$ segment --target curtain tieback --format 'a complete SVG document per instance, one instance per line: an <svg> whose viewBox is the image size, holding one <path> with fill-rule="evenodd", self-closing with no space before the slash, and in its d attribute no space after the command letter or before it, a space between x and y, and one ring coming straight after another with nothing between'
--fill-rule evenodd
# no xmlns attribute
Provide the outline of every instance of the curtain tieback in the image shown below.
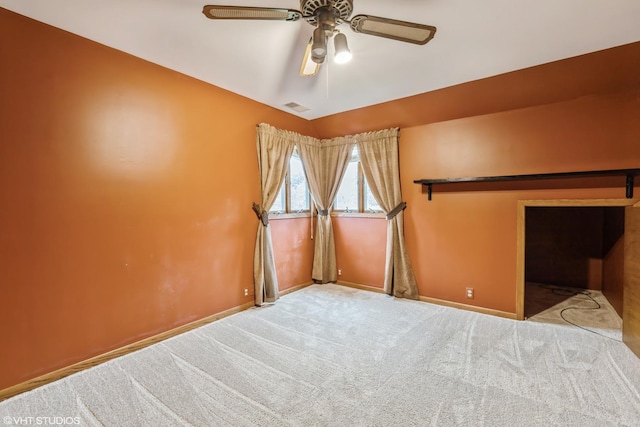
<svg viewBox="0 0 640 427"><path fill-rule="evenodd" d="M406 208L406 202L403 201L392 210L386 215L386 219L389 220L393 219L395 216Z"/></svg>
<svg viewBox="0 0 640 427"><path fill-rule="evenodd" d="M328 216L329 212L328 209L318 209L317 212L318 212L318 216Z"/></svg>
<svg viewBox="0 0 640 427"><path fill-rule="evenodd" d="M253 209L259 219L265 227L268 226L269 222L268 213L267 211L261 209L259 205L255 203L253 203L252 209Z"/></svg>

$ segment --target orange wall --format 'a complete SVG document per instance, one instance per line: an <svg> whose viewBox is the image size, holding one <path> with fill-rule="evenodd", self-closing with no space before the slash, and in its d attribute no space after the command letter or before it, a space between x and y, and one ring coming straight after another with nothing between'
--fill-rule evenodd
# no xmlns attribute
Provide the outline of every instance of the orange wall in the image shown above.
<svg viewBox="0 0 640 427"><path fill-rule="evenodd" d="M342 272L338 278L339 281L382 288L384 284L385 258L386 248L387 223L385 219L372 218L332 217L336 250L337 268Z"/></svg>
<svg viewBox="0 0 640 427"><path fill-rule="evenodd" d="M252 265L257 220L251 209L252 202L259 201L259 182L255 142L255 124L263 122L309 135L313 134L308 122L199 81L51 27L0 9L0 251L0 300L3 306L0 327L0 389L206 316L254 300L243 296L243 288L253 289ZM276 257L283 272L282 287L311 281L310 262L295 263L311 256L309 244L279 245ZM289 243L307 234L297 229L285 231ZM284 231L275 225L274 241L279 242Z"/></svg>
<svg viewBox="0 0 640 427"><path fill-rule="evenodd" d="M640 92L631 90L621 93L580 98L576 100L405 128L400 131L400 162L403 196L408 205L405 213L406 239L421 295L515 313L516 253L516 206L519 199L580 198L624 198L624 177L615 188L577 188L563 189L565 182L539 183L532 185L506 185L480 184L455 189L435 188L432 202L428 201L420 186L413 183L414 179L537 173L582 170L638 167L640 163ZM366 246L371 236L351 223L340 232L338 245ZM363 275L366 267L348 263L339 256L338 263L346 270L359 269ZM367 121L361 123L363 130L378 118L370 109ZM465 287L475 288L475 298L471 300L464 298ZM351 123L351 129L357 129L358 123ZM370 280L381 282L382 276ZM361 256L365 258L370 254L366 251Z"/></svg>
<svg viewBox="0 0 640 427"><path fill-rule="evenodd" d="M470 302L464 298L464 288L470 286L476 289L473 304L513 313L515 309L516 245L516 207L518 199L601 198L624 198L624 178L618 188L517 190L493 191L490 184L479 187L479 191L435 193L433 202L427 202L418 185L412 184L413 179L431 177L436 178L600 169L631 168L640 166L640 105L637 91L619 94L595 97L411 128L401 131L401 177L407 203L407 240L410 254L415 261L417 278L422 295L462 302Z"/></svg>
<svg viewBox="0 0 640 427"><path fill-rule="evenodd" d="M311 236L311 229L310 218L302 218L282 219L270 220L274 253L276 262L277 276L280 290L285 290L296 285L310 283L313 259L313 252L314 242Z"/></svg>

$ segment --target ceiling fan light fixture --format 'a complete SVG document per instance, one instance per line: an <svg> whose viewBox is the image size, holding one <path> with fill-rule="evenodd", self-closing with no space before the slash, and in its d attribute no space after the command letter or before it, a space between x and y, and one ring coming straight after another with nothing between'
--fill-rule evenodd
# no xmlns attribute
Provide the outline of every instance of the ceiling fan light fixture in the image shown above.
<svg viewBox="0 0 640 427"><path fill-rule="evenodd" d="M335 55L334 59L336 63L341 64L348 62L352 59L352 54L348 47L347 40L346 36L342 33L337 33L334 38Z"/></svg>
<svg viewBox="0 0 640 427"><path fill-rule="evenodd" d="M314 63L319 64L320 64L324 63L325 57L326 56L317 56L312 53L311 55L311 59Z"/></svg>
<svg viewBox="0 0 640 427"><path fill-rule="evenodd" d="M313 31L312 57L321 58L323 60L327 53L326 36L325 31L319 26Z"/></svg>
<svg viewBox="0 0 640 427"><path fill-rule="evenodd" d="M434 38L437 27L369 15L358 15L351 17L353 10L353 0L300 0L300 10L279 8L213 5L205 5L202 11L207 18L215 20L259 20L296 21L302 19L315 28L308 42L299 72L300 76L315 76L327 57L329 39L334 37L334 61L339 64L348 62L352 57L346 38L336 27L343 24L348 24L354 32L421 45L425 44Z"/></svg>

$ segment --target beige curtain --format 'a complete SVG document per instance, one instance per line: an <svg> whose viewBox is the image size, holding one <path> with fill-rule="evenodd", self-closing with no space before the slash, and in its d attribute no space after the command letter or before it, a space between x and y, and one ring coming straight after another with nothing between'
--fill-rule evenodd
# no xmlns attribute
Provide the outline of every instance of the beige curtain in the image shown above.
<svg viewBox="0 0 640 427"><path fill-rule="evenodd" d="M257 142L258 158L261 186L261 205L254 204L253 208L259 219L254 256L254 279L255 305L261 305L266 302L274 302L278 297L278 285L274 259L270 228L268 220L268 212L276 199L285 177L289 160L294 149L297 137L295 133L274 128L266 124L259 124L257 128Z"/></svg>
<svg viewBox="0 0 640 427"><path fill-rule="evenodd" d="M337 281L337 272L334 237L330 213L330 208L334 200L351 155L355 140L350 137L341 137L328 140L314 140L310 138L297 144L301 159L303 164L311 195L318 211L318 221L315 234L314 255L312 274L312 279L318 283L327 283Z"/></svg>
<svg viewBox="0 0 640 427"><path fill-rule="evenodd" d="M402 200L400 182L398 150L398 129L389 129L381 131L361 134L356 137L362 168L372 193L382 209L386 212L388 223L384 288L385 292L396 297L419 299L417 284L411 266L404 239L403 210L406 205Z"/></svg>

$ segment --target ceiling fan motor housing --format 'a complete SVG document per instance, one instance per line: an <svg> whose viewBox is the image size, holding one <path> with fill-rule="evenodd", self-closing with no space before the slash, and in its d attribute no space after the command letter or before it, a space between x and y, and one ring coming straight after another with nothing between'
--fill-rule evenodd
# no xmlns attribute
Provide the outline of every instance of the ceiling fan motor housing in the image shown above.
<svg viewBox="0 0 640 427"><path fill-rule="evenodd" d="M349 16L353 13L353 4L352 0L301 0L300 7L302 13L305 20L314 26L318 26L318 21L321 9L331 11L334 17L341 20L348 20Z"/></svg>

